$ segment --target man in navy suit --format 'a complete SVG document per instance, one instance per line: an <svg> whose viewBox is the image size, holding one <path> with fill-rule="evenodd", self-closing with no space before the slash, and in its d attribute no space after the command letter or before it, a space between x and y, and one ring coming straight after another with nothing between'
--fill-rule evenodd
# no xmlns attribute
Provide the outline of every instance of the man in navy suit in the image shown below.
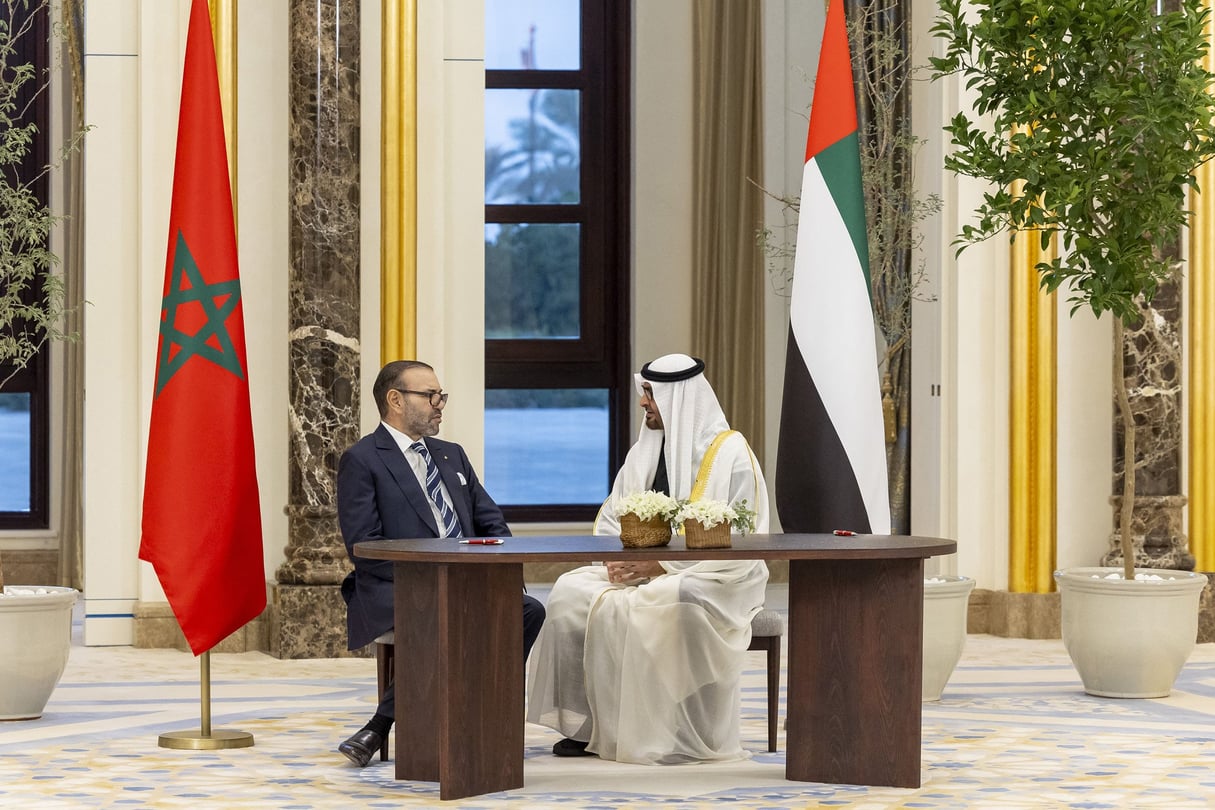
<svg viewBox="0 0 1215 810"><path fill-rule="evenodd" d="M510 531L499 507L482 487L464 450L457 444L433 438L439 431L448 394L443 393L433 367L418 361L393 361L380 370L372 391L381 417L381 425L346 451L339 462L337 485L338 516L343 538L354 567L343 583L342 592L348 608L348 649L361 648L394 628L392 562L354 557L354 544L368 540L437 537L510 536ZM338 747L358 767L365 767L386 738L394 718L394 685L389 682L371 721ZM544 620L544 608L536 599L523 594L524 658L528 655Z"/></svg>

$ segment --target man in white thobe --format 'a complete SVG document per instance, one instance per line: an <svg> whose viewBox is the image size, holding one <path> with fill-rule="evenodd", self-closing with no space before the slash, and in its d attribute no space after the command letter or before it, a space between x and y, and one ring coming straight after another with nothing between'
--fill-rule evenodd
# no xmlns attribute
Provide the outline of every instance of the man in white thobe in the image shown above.
<svg viewBox="0 0 1215 810"><path fill-rule="evenodd" d="M528 720L553 728L564 736L552 749L557 756L595 755L616 761L650 764L736 759L747 756L739 741L739 680L750 638L750 621L763 606L768 570L763 561L634 561L582 567L559 577L550 594L545 624L532 657L529 681ZM745 504L756 512L756 532L766 533L769 520L766 486L757 459L740 433L731 430L713 391L703 374L703 361L675 353L648 363L635 378L646 420L596 520L595 534L619 535L617 504L622 497L654 488L678 499L710 499Z"/></svg>

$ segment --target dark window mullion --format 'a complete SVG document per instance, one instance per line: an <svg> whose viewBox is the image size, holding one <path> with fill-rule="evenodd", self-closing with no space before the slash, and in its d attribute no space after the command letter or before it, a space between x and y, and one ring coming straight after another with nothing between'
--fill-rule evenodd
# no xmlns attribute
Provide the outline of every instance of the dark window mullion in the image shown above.
<svg viewBox="0 0 1215 810"><path fill-rule="evenodd" d="M631 71L632 3L592 3L584 2L584 30L593 31L598 39L596 46L603 57L590 65L587 77L592 86L603 88L597 113L603 116L600 135L603 139L608 175L602 179L603 219L607 241L601 267L612 279L600 279L605 291L603 309L606 319L604 352L610 366L608 373L613 381L613 395L610 402L608 480L613 480L633 441L629 416L636 406L632 375L631 340L631 298L630 199L632 75Z"/></svg>
<svg viewBox="0 0 1215 810"><path fill-rule="evenodd" d="M505 70L485 70L486 89L565 89L584 90L587 84L586 71Z"/></svg>
<svg viewBox="0 0 1215 810"><path fill-rule="evenodd" d="M500 389L554 389L577 388L603 388L603 380L610 378L610 360L586 361L563 358L541 361L533 357L524 361L495 363L487 371L486 388Z"/></svg>
<svg viewBox="0 0 1215 810"><path fill-rule="evenodd" d="M574 223L585 224L587 213L584 203L572 203L570 204L493 204L485 206L485 220L487 224L510 224L533 223L537 224L554 223Z"/></svg>

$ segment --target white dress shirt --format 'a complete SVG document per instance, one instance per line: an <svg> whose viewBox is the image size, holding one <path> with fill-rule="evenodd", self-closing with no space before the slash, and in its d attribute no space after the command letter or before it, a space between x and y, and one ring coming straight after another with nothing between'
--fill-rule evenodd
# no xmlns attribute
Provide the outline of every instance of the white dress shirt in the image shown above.
<svg viewBox="0 0 1215 810"><path fill-rule="evenodd" d="M446 536L446 532L443 519L440 510L430 497L426 486L427 470L425 459L411 445L419 439L414 439L386 423L382 422L401 450L405 459L416 477L423 492L426 496L431 509L435 524L439 531L441 536ZM439 476L439 485L443 495L454 512L454 501L441 476Z"/></svg>

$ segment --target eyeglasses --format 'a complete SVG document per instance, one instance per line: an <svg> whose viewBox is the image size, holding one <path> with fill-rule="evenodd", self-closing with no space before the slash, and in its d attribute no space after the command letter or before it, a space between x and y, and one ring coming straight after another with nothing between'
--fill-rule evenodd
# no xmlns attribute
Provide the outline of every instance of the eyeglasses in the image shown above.
<svg viewBox="0 0 1215 810"><path fill-rule="evenodd" d="M418 391L396 388L391 389L404 394L412 394L427 397L431 406L436 408L448 402L449 394L441 391Z"/></svg>

